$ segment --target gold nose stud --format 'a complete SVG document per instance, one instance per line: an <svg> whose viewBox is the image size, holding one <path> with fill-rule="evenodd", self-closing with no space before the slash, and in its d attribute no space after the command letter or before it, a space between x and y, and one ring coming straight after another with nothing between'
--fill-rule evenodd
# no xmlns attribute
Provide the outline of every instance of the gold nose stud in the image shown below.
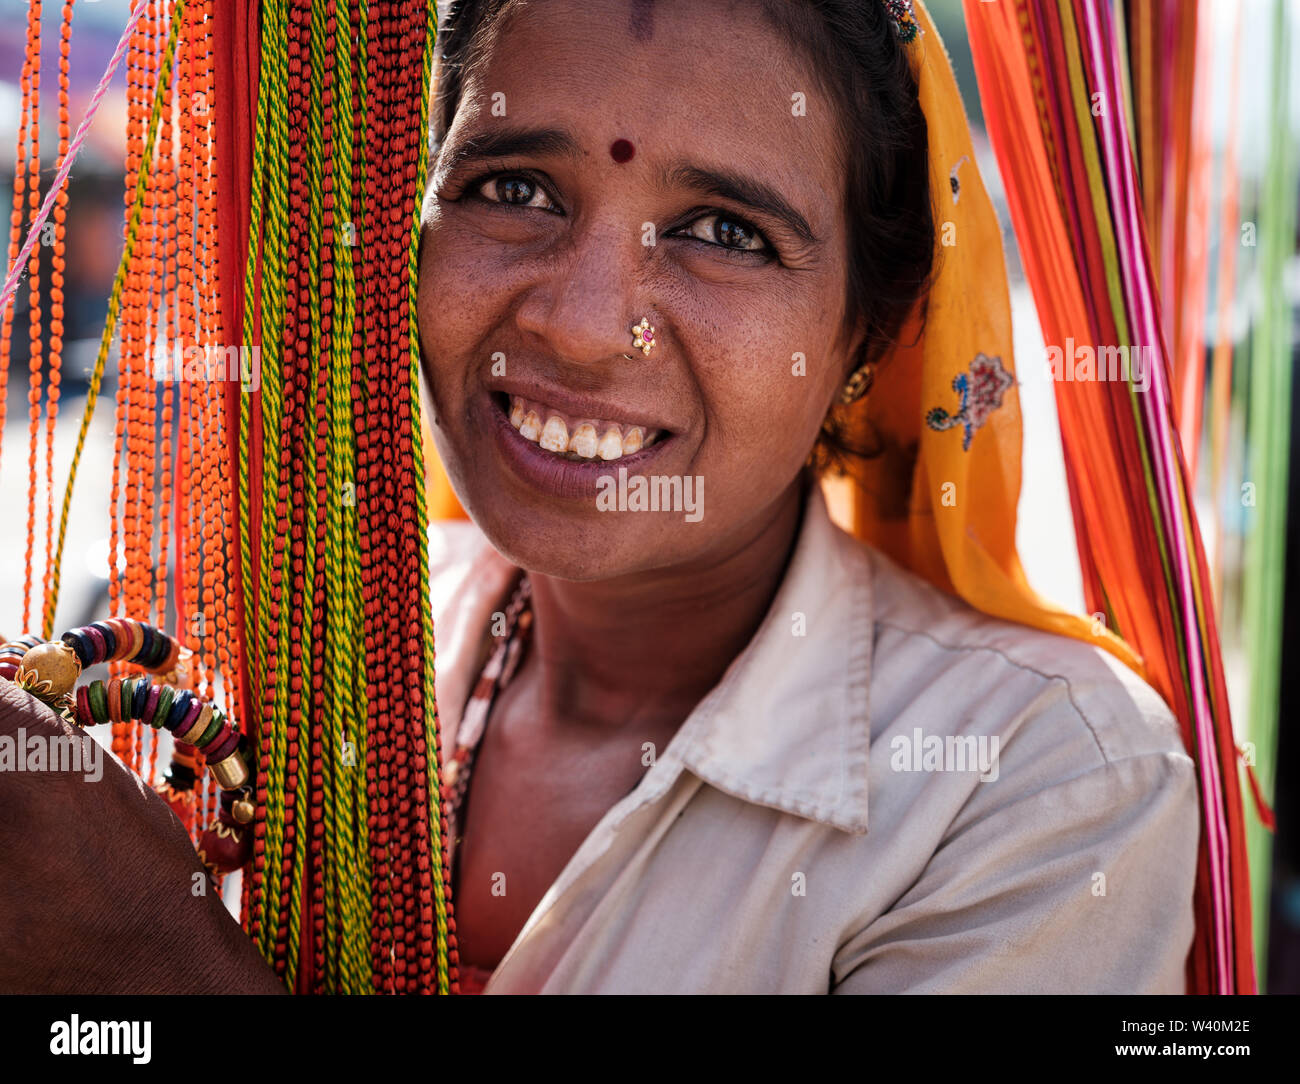
<svg viewBox="0 0 1300 1084"><path fill-rule="evenodd" d="M643 317L639 324L635 325L630 329L633 337L633 346L642 350L644 355L649 355L655 343L655 328L649 324L648 319Z"/></svg>

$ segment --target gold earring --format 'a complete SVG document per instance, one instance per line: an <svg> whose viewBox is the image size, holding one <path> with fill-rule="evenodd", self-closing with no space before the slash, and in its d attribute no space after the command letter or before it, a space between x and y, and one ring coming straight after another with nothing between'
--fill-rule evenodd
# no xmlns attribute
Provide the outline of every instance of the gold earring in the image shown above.
<svg viewBox="0 0 1300 1084"><path fill-rule="evenodd" d="M874 381L875 363L869 362L861 366L852 374L842 390L840 396L840 402L844 405L849 405L861 398L870 388Z"/></svg>
<svg viewBox="0 0 1300 1084"><path fill-rule="evenodd" d="M633 346L642 350L644 355L649 355L655 343L655 335L656 329L650 325L647 318L643 317L638 325L635 325L630 329L633 337Z"/></svg>

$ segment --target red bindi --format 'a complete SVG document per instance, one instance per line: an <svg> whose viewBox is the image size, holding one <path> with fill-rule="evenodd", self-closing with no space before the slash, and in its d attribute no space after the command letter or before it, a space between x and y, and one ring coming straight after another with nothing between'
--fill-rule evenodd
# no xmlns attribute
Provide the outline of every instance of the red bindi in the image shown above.
<svg viewBox="0 0 1300 1084"><path fill-rule="evenodd" d="M632 159L635 153L635 149L632 143L623 137L614 141L610 147L610 154L614 161L618 163L624 163Z"/></svg>

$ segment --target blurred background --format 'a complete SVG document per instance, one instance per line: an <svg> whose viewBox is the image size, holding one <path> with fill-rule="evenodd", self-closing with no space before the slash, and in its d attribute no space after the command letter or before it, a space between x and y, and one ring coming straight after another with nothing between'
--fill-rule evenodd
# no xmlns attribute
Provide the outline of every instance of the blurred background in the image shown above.
<svg viewBox="0 0 1300 1084"><path fill-rule="evenodd" d="M948 48L972 124L979 166L1002 219L1012 294L1025 449L1018 537L1026 571L1041 594L1080 612L1084 605L1054 399L1035 308L1023 276L995 161L987 142L960 0L930 0L929 9ZM68 183L63 366L54 442L56 509L83 413L88 383L104 328L109 292L122 252L126 107L124 67L118 70ZM1300 693L1300 570L1297 566L1300 466L1291 427L1286 581L1276 586L1283 593L1282 664L1274 801L1277 816L1267 927L1259 935L1261 990L1300 993L1300 748L1291 724ZM0 467L0 501L6 510L0 528L0 632L18 634L26 592L39 600L45 542L43 465L30 463L28 292L20 287L14 301ZM1258 28L1270 26L1274 0L1202 1L1202 18L1210 20L1215 42L1210 95L1216 163L1236 130L1243 222L1258 203L1271 144L1269 51L1260 47ZM109 360L72 506L56 628L71 627L107 616L109 564L108 500L113 450L114 352ZM1198 478L1197 508L1206 545L1222 568L1222 590L1217 602L1234 721L1246 718L1249 666L1241 626L1241 569L1251 510L1237 497L1250 450L1246 419L1234 416L1234 440L1224 492L1212 493L1205 478ZM128 0L81 0L76 4L71 49L70 113L74 131L127 22ZM27 45L27 2L0 0L0 204L12 207L13 154L21 109L19 78ZM58 58L59 5L46 3L42 37L41 166L46 184L57 166L54 90ZM1231 332L1234 343L1247 341L1260 301L1254 248L1244 246L1238 255ZM1290 357L1296 358L1300 265L1293 242L1285 280L1291 318ZM1246 54L1239 75L1237 110L1231 111L1231 40L1239 22L1245 28ZM1300 146L1300 79L1292 79L1288 107L1290 140ZM1207 344L1217 337L1215 298L1208 298ZM1300 33L1292 32L1290 69L1300 73ZM1216 169L1211 205L1217 211L1222 172ZM1300 2L1288 13L1293 30L1300 30ZM1206 233L1216 251L1220 235L1217 225ZM1257 819L1246 790L1247 821ZM1291 418L1300 417L1300 404L1292 404ZM1249 380L1245 365L1234 379Z"/></svg>

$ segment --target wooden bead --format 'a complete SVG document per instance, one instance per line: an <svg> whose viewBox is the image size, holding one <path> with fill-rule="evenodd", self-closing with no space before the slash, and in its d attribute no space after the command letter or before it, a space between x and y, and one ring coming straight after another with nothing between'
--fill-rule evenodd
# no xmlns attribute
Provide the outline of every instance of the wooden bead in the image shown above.
<svg viewBox="0 0 1300 1084"><path fill-rule="evenodd" d="M176 667L182 650L179 641L174 638L170 638L170 644L168 652L160 666L161 670L167 672L173 671Z"/></svg>
<svg viewBox="0 0 1300 1084"><path fill-rule="evenodd" d="M71 692L81 672L81 664L72 646L64 641L45 643L30 649L24 656L14 676L14 683L26 689L39 697L57 697Z"/></svg>
<svg viewBox="0 0 1300 1084"><path fill-rule="evenodd" d="M153 627L145 623L140 623L142 638L142 646L137 655L133 657L131 661L148 670L152 670L149 661L156 649L157 639Z"/></svg>
<svg viewBox="0 0 1300 1084"><path fill-rule="evenodd" d="M212 713L206 730L189 743L196 745L201 751L205 751L221 731L225 724L224 717L219 710L214 709Z"/></svg>
<svg viewBox="0 0 1300 1084"><path fill-rule="evenodd" d="M193 726L185 733L176 735L177 740L192 745L196 744L196 739L204 733L210 724L214 711L210 704L204 704Z"/></svg>
<svg viewBox="0 0 1300 1084"><path fill-rule="evenodd" d="M134 637L133 628L122 618L113 618L104 623L113 629L115 637L115 652L113 657L114 661L126 658L130 652Z"/></svg>
<svg viewBox="0 0 1300 1084"><path fill-rule="evenodd" d="M108 641L101 630L92 625L76 630L89 646L89 662L93 665L105 661L110 655Z"/></svg>
<svg viewBox="0 0 1300 1084"><path fill-rule="evenodd" d="M194 697L188 690L180 690L175 696L171 711L162 724L166 729L174 735L192 708Z"/></svg>
<svg viewBox="0 0 1300 1084"><path fill-rule="evenodd" d="M105 660L116 658L117 644L117 631L109 622L105 621L95 622L90 626L98 631L105 643Z"/></svg>
<svg viewBox="0 0 1300 1084"><path fill-rule="evenodd" d="M143 676L136 678L135 691L132 706L132 719L138 722L144 720L149 701L155 692L155 687L148 678Z"/></svg>
<svg viewBox="0 0 1300 1084"><path fill-rule="evenodd" d="M87 686L87 701L94 723L101 724L110 721L106 690L103 681L96 681Z"/></svg>
<svg viewBox="0 0 1300 1084"><path fill-rule="evenodd" d="M145 722L155 730L160 729L169 715L175 699L176 693L170 686L158 686L158 697Z"/></svg>
<svg viewBox="0 0 1300 1084"><path fill-rule="evenodd" d="M222 728L203 751L205 757L210 762L217 762L223 760L234 752L238 747L240 740L240 734L227 724L223 724Z"/></svg>
<svg viewBox="0 0 1300 1084"><path fill-rule="evenodd" d="M74 629L63 634L61 641L72 647L80 664L83 668L94 664L93 647L89 638L78 629Z"/></svg>
<svg viewBox="0 0 1300 1084"><path fill-rule="evenodd" d="M131 641L127 653L124 657L130 660L134 660L143 646L144 640L144 632L142 626L137 622L132 619L126 619L129 623L131 635Z"/></svg>
<svg viewBox="0 0 1300 1084"><path fill-rule="evenodd" d="M173 733L177 739L177 749L182 752L193 753L194 749L180 741L180 736L188 732L200 714L204 705L203 701L196 696L192 696L186 715L174 728Z"/></svg>
<svg viewBox="0 0 1300 1084"><path fill-rule="evenodd" d="M141 724L148 725L152 719L165 688L155 684L150 684L149 693L142 712L137 717ZM167 701L170 705L170 696Z"/></svg>

